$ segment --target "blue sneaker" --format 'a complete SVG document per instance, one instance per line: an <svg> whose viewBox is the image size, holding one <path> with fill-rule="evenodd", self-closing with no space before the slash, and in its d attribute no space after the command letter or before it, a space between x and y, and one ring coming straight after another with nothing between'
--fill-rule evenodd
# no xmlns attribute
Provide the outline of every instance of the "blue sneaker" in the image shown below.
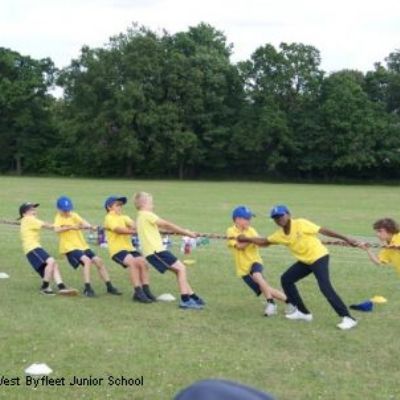
<svg viewBox="0 0 400 400"><path fill-rule="evenodd" d="M205 306L206 304L206 303L203 299L198 296L197 295L198 299L193 299L198 305Z"/></svg>
<svg viewBox="0 0 400 400"><path fill-rule="evenodd" d="M186 309L194 309L199 310L203 309L203 306L197 303L192 299L190 298L189 300L185 302L183 301L180 302L179 307L179 308Z"/></svg>

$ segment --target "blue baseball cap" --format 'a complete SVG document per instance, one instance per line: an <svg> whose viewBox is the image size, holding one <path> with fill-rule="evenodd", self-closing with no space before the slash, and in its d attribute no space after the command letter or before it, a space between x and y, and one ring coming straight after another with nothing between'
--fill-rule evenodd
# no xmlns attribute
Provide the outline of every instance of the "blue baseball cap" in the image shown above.
<svg viewBox="0 0 400 400"><path fill-rule="evenodd" d="M349 306L350 308L355 310L367 312L371 312L373 309L373 302L369 300L368 300L358 304L353 304Z"/></svg>
<svg viewBox="0 0 400 400"><path fill-rule="evenodd" d="M232 217L233 219L238 218L250 219L256 215L247 207L245 206L239 206L235 208L232 213Z"/></svg>
<svg viewBox="0 0 400 400"><path fill-rule="evenodd" d="M118 201L122 203L122 204L126 204L127 202L127 198L125 197L111 196L107 198L104 204L105 209L108 210L108 208L112 206L112 204L113 204Z"/></svg>
<svg viewBox="0 0 400 400"><path fill-rule="evenodd" d="M270 216L271 218L275 218L280 217L286 214L290 214L290 212L286 205L277 205L273 207L270 212Z"/></svg>
<svg viewBox="0 0 400 400"><path fill-rule="evenodd" d="M209 399L218 400L222 399L237 400L273 400L275 399L270 393L262 392L252 387L245 385L236 382L218 379L206 379L194 383L180 391L174 398L174 400L198 400Z"/></svg>
<svg viewBox="0 0 400 400"><path fill-rule="evenodd" d="M56 207L60 210L66 212L68 212L72 210L73 209L73 205L72 201L69 197L65 196L62 196L57 199Z"/></svg>

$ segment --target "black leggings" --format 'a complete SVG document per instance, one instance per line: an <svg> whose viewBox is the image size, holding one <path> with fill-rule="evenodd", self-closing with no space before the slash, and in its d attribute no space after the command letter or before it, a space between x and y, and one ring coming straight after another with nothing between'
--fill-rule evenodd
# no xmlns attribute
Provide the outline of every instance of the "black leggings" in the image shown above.
<svg viewBox="0 0 400 400"><path fill-rule="evenodd" d="M295 284L298 281L313 273L317 280L320 290L339 316L350 316L348 309L336 292L331 283L329 275L329 255L327 255L322 257L310 265L305 264L299 261L290 267L288 269L281 277L281 281L282 287L288 299L288 302L296 306L298 310L308 315L309 311L304 304Z"/></svg>

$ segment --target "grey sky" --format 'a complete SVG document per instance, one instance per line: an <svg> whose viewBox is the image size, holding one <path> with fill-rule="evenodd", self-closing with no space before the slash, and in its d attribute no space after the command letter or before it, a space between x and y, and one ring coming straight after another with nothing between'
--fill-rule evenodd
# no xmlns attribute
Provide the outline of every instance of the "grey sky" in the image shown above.
<svg viewBox="0 0 400 400"><path fill-rule="evenodd" d="M311 0L261 0L231 1L203 0L199 1L179 0L0 0L0 46L7 47L35 58L51 57L59 68L68 65L71 59L78 57L80 48L85 45L92 47L102 46L108 41L109 37L125 31L133 21L159 31L165 29L171 33L184 30L203 21L224 32L229 42L234 44L233 61L246 60L256 48L266 43L278 46L280 42L299 42L317 47L321 52L323 69L329 72L346 68L358 69L364 71L373 69L374 62L381 61L391 52L400 48L400 0L365 1L337 0L333 1Z"/></svg>

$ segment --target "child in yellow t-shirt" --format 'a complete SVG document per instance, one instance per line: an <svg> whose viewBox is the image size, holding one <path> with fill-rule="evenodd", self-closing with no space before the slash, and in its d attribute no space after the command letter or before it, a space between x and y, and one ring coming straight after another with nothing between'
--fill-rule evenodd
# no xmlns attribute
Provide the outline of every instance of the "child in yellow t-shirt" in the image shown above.
<svg viewBox="0 0 400 400"><path fill-rule="evenodd" d="M288 247L292 254L297 260L281 277L281 284L289 302L295 306L296 310L285 317L291 320L299 320L312 321L313 317L305 305L299 293L295 283L312 273L317 280L320 290L342 320L336 327L343 330L351 329L357 325L357 321L351 316L348 309L331 284L329 273L329 254L327 249L317 237L318 233L343 240L354 246L358 247L359 243L342 235L321 227L305 219L293 219L288 208L284 205L276 205L270 212L270 216L279 227L277 231L266 238L248 238L244 236L238 238L239 242L252 243L262 246L280 244Z"/></svg>
<svg viewBox="0 0 400 400"><path fill-rule="evenodd" d="M238 206L233 210L232 217L234 225L228 228L226 232L228 238L228 247L231 248L235 261L237 275L243 279L243 280L255 293L258 297L261 293L265 296L267 303L264 313L265 316L271 316L277 314L277 307L274 301L276 299L286 302L286 298L285 294L269 285L263 276L263 262L256 244L239 242L235 239L240 235L244 235L247 237L257 237L258 235L255 229L251 226L251 218L255 216L249 208L245 206Z"/></svg>
<svg viewBox="0 0 400 400"><path fill-rule="evenodd" d="M383 244L387 245L400 247L400 229L398 223L394 220L390 218L384 218L378 220L373 224L373 228L377 236ZM371 261L378 265L392 265L395 269L400 278L400 249L383 248L376 256L367 245L363 244L362 246L366 251Z"/></svg>
<svg viewBox="0 0 400 400"><path fill-rule="evenodd" d="M132 243L132 236L136 231L134 222L129 216L122 214L122 207L128 202L126 197L111 196L106 199L104 206L107 212L104 222L104 226L108 243L108 248L110 256L114 261L129 270L131 283L134 290L132 300L142 303L151 303L156 301L156 297L152 294L149 284L149 269L144 258L141 253L136 250Z"/></svg>
<svg viewBox="0 0 400 400"><path fill-rule="evenodd" d="M58 210L55 217L54 224L54 229L59 235L59 250L61 254L65 255L70 265L76 270L81 264L83 268L84 287L83 294L88 297L94 297L95 293L90 282L90 270L92 265L96 266L99 274L106 286L107 293L115 295L121 295L120 291L112 285L108 272L104 264L103 260L90 249L82 233L82 229L97 229L93 227L78 214L73 211L73 204L71 199L65 195L58 198L56 205Z"/></svg>
<svg viewBox="0 0 400 400"><path fill-rule="evenodd" d="M42 284L40 290L43 295L55 295L49 283L54 280L57 285L59 294L66 295L74 295L78 294L78 290L67 288L63 282L58 265L53 257L50 256L42 247L40 243L40 230L44 228L53 230L53 225L46 222L42 221L37 218L37 209L40 204L27 202L23 204L19 207L20 221L20 233L24 252L29 262L35 271L39 274L42 279Z"/></svg>
<svg viewBox="0 0 400 400"><path fill-rule="evenodd" d="M197 236L194 232L182 228L168 221L162 219L153 212L153 199L150 194L143 192L139 192L134 197L134 202L138 211L137 220L137 231L144 255L149 263L161 273L164 273L168 270L176 274L177 280L181 295L181 301L179 307L185 309L202 309L206 303L200 297L195 294L188 281L185 265L180 261L170 252L165 250L159 230L159 228L194 238Z"/></svg>

